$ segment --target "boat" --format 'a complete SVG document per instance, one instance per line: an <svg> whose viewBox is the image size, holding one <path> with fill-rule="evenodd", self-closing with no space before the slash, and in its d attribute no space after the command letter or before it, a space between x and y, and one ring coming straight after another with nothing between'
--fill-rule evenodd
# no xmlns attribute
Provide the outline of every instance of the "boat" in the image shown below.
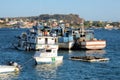
<svg viewBox="0 0 120 80"><path fill-rule="evenodd" d="M60 26L56 28L53 28L51 32L56 33L58 37L58 41L59 49L64 49L71 50L73 48L74 42L73 36L72 33L72 29L71 28L67 28L63 26L62 27Z"/></svg>
<svg viewBox="0 0 120 80"><path fill-rule="evenodd" d="M0 73L11 72L18 72L19 70L20 69L14 66L2 65L0 65Z"/></svg>
<svg viewBox="0 0 120 80"><path fill-rule="evenodd" d="M114 27L112 25L108 24L103 28L110 30L112 30Z"/></svg>
<svg viewBox="0 0 120 80"><path fill-rule="evenodd" d="M78 35L77 33L75 36L75 45L81 49L95 50L104 49L106 46L106 40L104 40L96 39L94 36L94 31L90 30L86 30L83 28L82 27L79 31ZM77 35L77 38L76 36Z"/></svg>
<svg viewBox="0 0 120 80"><path fill-rule="evenodd" d="M44 29L45 27L41 25L39 26L38 24L37 26L33 26L33 28L31 28L31 29L27 31L22 33L18 38L17 36L17 41L18 41L15 45L14 43L14 47L19 50L24 50L31 51L32 50L37 51L46 47L46 46L48 43L50 47L51 46L54 44L54 47L58 48L58 45L56 45L57 39L57 37L53 35L54 36L50 37L52 35L48 34L50 32L48 30L50 29L47 27L49 29Z"/></svg>
<svg viewBox="0 0 120 80"><path fill-rule="evenodd" d="M20 68L20 66L15 62L13 62L8 65L0 65L0 73L4 73L13 72L19 72Z"/></svg>
<svg viewBox="0 0 120 80"><path fill-rule="evenodd" d="M97 50L102 49L106 47L106 41L104 40L91 40L87 41L81 41L80 43L81 47L79 48L92 50Z"/></svg>
<svg viewBox="0 0 120 80"><path fill-rule="evenodd" d="M76 60L88 62L97 62L108 61L110 59L108 58L99 57L91 56L78 56L76 57L77 56L69 58L72 60Z"/></svg>
<svg viewBox="0 0 120 80"><path fill-rule="evenodd" d="M51 63L62 62L63 58L63 56L58 56L57 53L57 49L53 48L44 48L46 49L42 49L42 50L35 53L34 58L37 64L47 63Z"/></svg>
<svg viewBox="0 0 120 80"><path fill-rule="evenodd" d="M90 35L94 33L93 32L87 32L83 35L85 35L83 40L83 36L79 39L80 41L80 45L79 43L80 47L80 48L84 49L95 50L104 49L106 46L106 41L104 40L96 40L98 39L94 38L94 35Z"/></svg>

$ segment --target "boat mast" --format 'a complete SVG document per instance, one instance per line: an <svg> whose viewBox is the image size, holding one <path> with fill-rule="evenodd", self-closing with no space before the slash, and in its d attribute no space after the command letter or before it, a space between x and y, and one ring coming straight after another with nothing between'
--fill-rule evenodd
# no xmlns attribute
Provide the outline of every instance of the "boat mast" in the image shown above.
<svg viewBox="0 0 120 80"><path fill-rule="evenodd" d="M84 25L84 21L83 19L80 25L81 29L80 30L82 36L83 36L85 32Z"/></svg>

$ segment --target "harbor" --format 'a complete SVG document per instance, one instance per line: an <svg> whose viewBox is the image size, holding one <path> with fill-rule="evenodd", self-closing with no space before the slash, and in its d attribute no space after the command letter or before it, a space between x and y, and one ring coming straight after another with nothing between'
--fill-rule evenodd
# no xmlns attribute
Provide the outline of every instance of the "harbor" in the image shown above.
<svg viewBox="0 0 120 80"><path fill-rule="evenodd" d="M120 22L120 10L119 12L120 4L120 0L115 1L111 0L75 0L77 1L69 0L35 0L37 1L29 0L6 0L1 0L0 3L0 61L0 80L120 80Z"/></svg>
<svg viewBox="0 0 120 80"><path fill-rule="evenodd" d="M21 35L21 33L26 31L26 29L13 29L7 28L5 29L0 29L0 34L1 32L0 38L1 36L0 43L0 65L7 64L7 62L11 61L15 61L16 62L22 66L22 68L17 74L15 73L0 74L0 79L11 80L22 80L27 79L31 80L48 79L52 80L71 79L79 79L83 80L90 79L105 79L107 80L112 79L119 80L120 77L118 75L119 75L119 69L120 69L119 64L119 48L120 43L115 42L120 40L119 35L120 31L118 30L112 30L98 29L94 29L95 35L97 39L105 39L107 42L106 46L104 49L100 50L58 50L58 56L63 56L63 58L62 62L58 63L46 64L42 64L36 65L35 66L36 62L33 58L34 54L38 51L32 51L18 50L13 47L11 47L12 44L10 43L14 43L16 41L14 36ZM86 62L75 60L70 60L69 58L74 56L93 56L109 58L109 60L104 62L95 62L89 63L91 62ZM110 35L112 36L107 36ZM5 75L7 76L2 76ZM117 36L114 36L115 35Z"/></svg>

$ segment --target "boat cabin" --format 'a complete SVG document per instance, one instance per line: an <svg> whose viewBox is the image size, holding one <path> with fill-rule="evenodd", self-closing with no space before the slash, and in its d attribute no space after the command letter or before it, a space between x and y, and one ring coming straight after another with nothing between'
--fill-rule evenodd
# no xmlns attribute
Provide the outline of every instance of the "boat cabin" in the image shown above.
<svg viewBox="0 0 120 80"><path fill-rule="evenodd" d="M39 51L35 53L37 54L34 55L34 57L56 57L57 55L57 49L51 48L47 47L49 48L42 49L41 48L39 53Z"/></svg>

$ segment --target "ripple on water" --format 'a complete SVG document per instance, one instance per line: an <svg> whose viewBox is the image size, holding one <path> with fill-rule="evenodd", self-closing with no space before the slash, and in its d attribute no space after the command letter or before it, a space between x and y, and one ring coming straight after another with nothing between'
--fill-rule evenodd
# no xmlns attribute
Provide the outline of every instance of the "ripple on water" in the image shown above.
<svg viewBox="0 0 120 80"><path fill-rule="evenodd" d="M95 34L99 39L103 39L107 40L107 46L102 52L101 50L97 51L88 51L90 50L84 51L79 50L77 51L58 51L58 55L60 55L64 56L63 62L60 64L48 64L34 66L35 62L36 61L32 60L25 64L24 63L31 59L35 52L17 51L19 50L12 49L9 45L10 42L14 42L13 38L22 32L22 30L0 30L0 64L4 64L11 60L14 61L18 62L24 68L17 74L12 74L5 76L4 75L0 76L0 79L9 80L119 80L120 78L120 57L120 42L119 44L120 39L119 34L120 34L120 30L114 31L101 30L97 30ZM87 62L75 61L69 60L69 57L74 56L92 55L96 55L103 56L111 59L107 62L99 62L91 63ZM6 39L4 38L7 37ZM108 36L109 35L111 36Z"/></svg>

